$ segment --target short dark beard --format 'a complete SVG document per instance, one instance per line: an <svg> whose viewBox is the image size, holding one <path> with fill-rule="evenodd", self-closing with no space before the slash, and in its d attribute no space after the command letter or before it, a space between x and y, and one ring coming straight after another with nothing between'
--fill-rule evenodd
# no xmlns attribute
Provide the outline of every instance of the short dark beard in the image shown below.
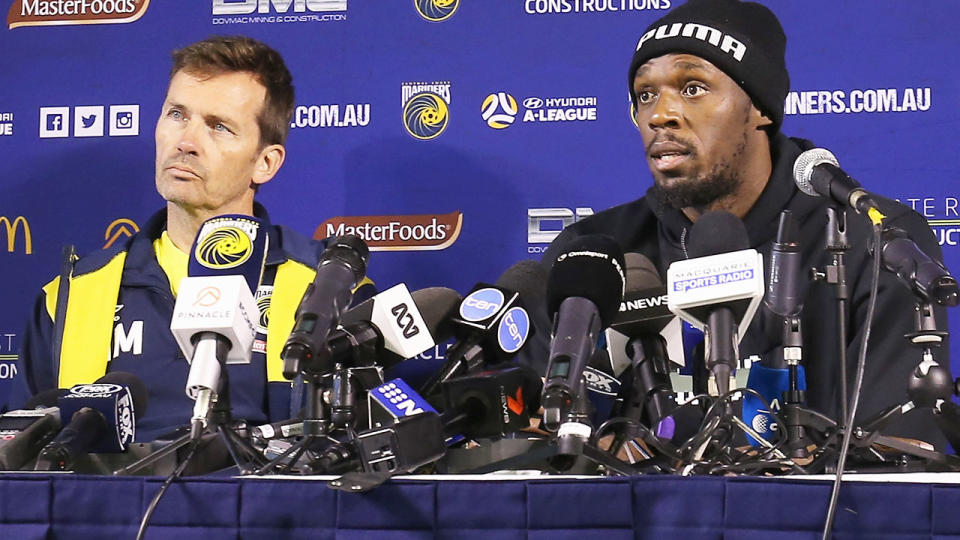
<svg viewBox="0 0 960 540"><path fill-rule="evenodd" d="M655 181L652 191L653 195L666 206L677 209L692 208L701 213L708 209L713 203L736 194L744 182L733 166L741 162L746 149L747 139L745 132L743 138L739 143L730 159L717 164L710 172L695 179L689 179L676 182L672 186L666 187Z"/></svg>

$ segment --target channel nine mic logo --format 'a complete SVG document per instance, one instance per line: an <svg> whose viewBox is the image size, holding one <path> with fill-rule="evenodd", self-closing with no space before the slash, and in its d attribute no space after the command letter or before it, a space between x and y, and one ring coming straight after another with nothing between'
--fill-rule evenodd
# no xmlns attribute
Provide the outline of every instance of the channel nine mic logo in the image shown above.
<svg viewBox="0 0 960 540"><path fill-rule="evenodd" d="M450 82L443 81L428 83L416 82L402 83L403 124L405 128L410 135L419 140L428 140L438 137L446 128L449 122L449 107L451 100Z"/></svg>
<svg viewBox="0 0 960 540"><path fill-rule="evenodd" d="M259 227L255 222L233 219L206 222L201 230L194 255L197 261L205 267L217 270L235 268L248 260L253 253L253 242L256 238Z"/></svg>
<svg viewBox="0 0 960 540"><path fill-rule="evenodd" d="M416 10L421 17L432 22L441 22L446 20L453 16L460 4L460 0L414 0Z"/></svg>

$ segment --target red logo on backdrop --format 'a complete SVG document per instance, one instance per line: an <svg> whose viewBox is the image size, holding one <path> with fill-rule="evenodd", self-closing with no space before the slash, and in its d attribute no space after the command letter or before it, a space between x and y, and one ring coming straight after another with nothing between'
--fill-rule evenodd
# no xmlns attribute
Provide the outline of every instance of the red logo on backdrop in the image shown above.
<svg viewBox="0 0 960 540"><path fill-rule="evenodd" d="M315 231L314 238L320 240L325 238L351 234L358 236L366 242L371 251L395 251L442 250L452 245L458 237L462 228L463 215L459 210L441 215L354 216L332 218L322 223Z"/></svg>
<svg viewBox="0 0 960 540"><path fill-rule="evenodd" d="M10 29L25 26L100 24L131 23L142 17L151 0L78 0L74 1L52 0L15 0L11 6L7 18L7 24Z"/></svg>

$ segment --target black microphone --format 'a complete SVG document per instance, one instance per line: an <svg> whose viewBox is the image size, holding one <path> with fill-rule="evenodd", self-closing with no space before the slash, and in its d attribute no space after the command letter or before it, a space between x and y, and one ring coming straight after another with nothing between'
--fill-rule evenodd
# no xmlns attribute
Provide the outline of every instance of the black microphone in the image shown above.
<svg viewBox="0 0 960 540"><path fill-rule="evenodd" d="M524 306L542 306L546 287L546 271L540 263L530 260L523 260L513 265L502 274L494 285L479 283L474 286L460 304L458 309L449 320L449 325L457 341L447 349L445 364L421 387L421 393L431 400L438 392L442 381L480 369L484 366L510 361L533 334L534 328L529 315Z"/></svg>
<svg viewBox="0 0 960 540"><path fill-rule="evenodd" d="M928 302L933 302L946 306L956 306L958 302L958 281L953 277L942 263L931 258L911 239L906 231L895 227L886 227L881 233L881 261L885 269L894 273L919 298Z"/></svg>
<svg viewBox="0 0 960 540"><path fill-rule="evenodd" d="M447 435L462 435L469 438L497 438L505 434L522 430L530 425L530 417L538 412L542 383L540 376L530 366L514 363L509 363L487 370L447 380L442 385L444 404L442 416Z"/></svg>
<svg viewBox="0 0 960 540"><path fill-rule="evenodd" d="M848 206L860 213L867 213L871 210L879 214L879 209L867 191L863 189L859 183L844 172L839 166L837 159L830 151L820 148L814 148L801 153L795 161L793 171L794 179L799 189L806 194L814 197L821 196L831 199L842 207Z"/></svg>
<svg viewBox="0 0 960 540"><path fill-rule="evenodd" d="M545 384L541 401L544 408L544 428L550 431L557 431L581 396L583 372L596 347L599 331L610 324L617 312L625 288L624 259L620 248L612 238L602 235L587 235L575 238L557 258L549 272L547 291L547 309L553 316L553 330Z"/></svg>
<svg viewBox="0 0 960 540"><path fill-rule="evenodd" d="M301 373L301 362L308 362L324 348L329 335L336 327L342 314L349 306L354 288L364 278L370 251L363 240L354 235L342 235L329 244L321 256L314 281L308 286L297 309L294 327L281 353L284 362L283 375L291 380Z"/></svg>
<svg viewBox="0 0 960 540"><path fill-rule="evenodd" d="M799 315L802 309L808 282L807 276L802 266L802 253L797 239L798 235L790 210L784 210L781 214L776 242L772 243L769 267L770 271L770 278L763 303L772 312L783 317L793 317Z"/></svg>
<svg viewBox="0 0 960 540"><path fill-rule="evenodd" d="M762 256L749 247L749 240L743 223L734 215L724 211L711 211L700 216L692 227L688 249L690 259L673 262L668 269L668 290L670 310L705 332L705 363L716 385L716 390L720 396L729 390L731 377L738 360L738 344L763 297L764 288Z"/></svg>
<svg viewBox="0 0 960 540"><path fill-rule="evenodd" d="M323 366L316 366L315 371L322 373L331 372L335 364L341 364L346 368L379 366L388 368L432 348L450 338L452 333L447 323L461 301L459 293L446 287L432 287L407 293L406 287L401 284L380 293L345 312L342 317L341 327L331 334L326 345L328 352L314 357L323 360Z"/></svg>
<svg viewBox="0 0 960 540"><path fill-rule="evenodd" d="M30 398L22 409L8 411L0 416L0 470L18 470L38 454L61 428L59 409L57 405L58 397L68 391L60 389L48 389Z"/></svg>
<svg viewBox="0 0 960 540"><path fill-rule="evenodd" d="M619 313L610 328L626 333L628 339L624 350L612 350L610 355L627 355L629 359L629 378L621 389L623 404L621 415L637 419L643 416L647 425L655 427L678 407L670 378L670 364L665 338L659 333L674 317L667 307L666 291L655 266L645 255L630 252L625 254L626 270L626 291Z"/></svg>
<svg viewBox="0 0 960 540"><path fill-rule="evenodd" d="M92 384L74 385L67 394L59 398L59 406L63 419L70 419L61 432L40 451L35 469L39 471L66 470L72 467L78 457L86 453L123 452L135 437L135 419L145 413L148 393L142 381L132 374L124 372L112 372L105 375Z"/></svg>

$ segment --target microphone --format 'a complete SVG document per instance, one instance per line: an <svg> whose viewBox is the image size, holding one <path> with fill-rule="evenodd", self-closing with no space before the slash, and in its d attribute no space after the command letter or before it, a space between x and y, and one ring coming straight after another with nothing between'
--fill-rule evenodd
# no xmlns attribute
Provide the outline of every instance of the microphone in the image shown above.
<svg viewBox="0 0 960 540"><path fill-rule="evenodd" d="M422 394L432 399L439 391L441 382L478 369L487 364L497 364L510 361L532 335L534 331L530 316L523 305L542 305L545 293L546 271L540 263L530 260L523 260L513 265L502 274L494 285L477 283L459 305L458 309L449 320L450 327L458 341L447 350L447 359L441 367L421 388Z"/></svg>
<svg viewBox="0 0 960 540"><path fill-rule="evenodd" d="M512 363L500 367L447 380L442 385L445 404L443 419L448 434L460 434L472 438L495 438L530 427L530 416L535 414L539 408L539 398L542 388L542 380L530 366Z"/></svg>
<svg viewBox="0 0 960 540"><path fill-rule="evenodd" d="M268 233L261 220L245 215L224 215L209 219L202 224L192 247L187 277L181 281L170 327L178 344L191 366L185 388L186 395L195 401L191 432L196 439L206 426L210 407L218 398L224 364L249 364L252 344L256 334L255 323L259 316L252 292L259 287L269 243Z"/></svg>
<svg viewBox="0 0 960 540"><path fill-rule="evenodd" d="M647 425L656 427L678 407L670 379L670 361L665 338L659 333L676 317L669 311L666 292L655 266L645 255L630 252L625 254L626 272L626 292L618 314L609 328L626 334L627 340L625 345L611 347L611 356L625 356L630 367L628 380L622 388L623 408L620 415L637 419L644 415ZM613 365L624 361L611 359ZM663 425L664 430L670 427L669 422Z"/></svg>
<svg viewBox="0 0 960 540"><path fill-rule="evenodd" d="M460 295L452 289L441 287L432 287L409 293L405 285L399 284L355 306L343 314L340 328L331 334L322 353L315 356L307 368L318 373L329 373L338 362L348 368L381 366L387 368L432 348L450 338L450 329L446 323L461 301Z"/></svg>
<svg viewBox="0 0 960 540"><path fill-rule="evenodd" d="M28 400L23 409L8 411L0 416L0 470L18 470L38 454L61 428L59 408L56 407L58 396L67 390L50 389L39 393Z"/></svg>
<svg viewBox="0 0 960 540"><path fill-rule="evenodd" d="M58 400L61 418L70 420L60 433L43 448L38 457L35 471L66 470L71 468L78 457L88 453L122 453L135 438L135 419L146 412L147 390L143 382L134 375L124 372L110 372L91 384L76 385Z"/></svg>
<svg viewBox="0 0 960 540"><path fill-rule="evenodd" d="M888 227L882 230L880 256L884 268L896 274L901 281L919 298L928 302L934 302L946 306L956 306L958 302L958 281L953 277L942 263L933 259L923 251L919 247L904 230L894 227Z"/></svg>
<svg viewBox="0 0 960 540"><path fill-rule="evenodd" d="M810 196L821 196L831 199L842 207L851 207L859 213L879 215L877 222L883 217L869 193L856 181L839 168L839 164L836 158L830 151L820 148L813 148L800 154L795 161L793 171L794 180L801 191Z"/></svg>
<svg viewBox="0 0 960 540"><path fill-rule="evenodd" d="M713 211L701 215L693 226L688 250L691 259L673 262L668 269L668 306L671 311L705 333L705 362L719 396L729 391L733 371L737 365L739 340L749 325L763 296L764 290L762 255L749 248L749 241L744 225L736 216L724 211Z"/></svg>
<svg viewBox="0 0 960 540"><path fill-rule="evenodd" d="M301 373L301 363L307 363L325 347L328 336L336 327L343 312L350 304L353 289L364 278L369 257L369 249L362 239L354 235L342 235L329 244L321 256L314 281L308 286L297 309L294 327L281 353L283 361L283 375L291 380Z"/></svg>
<svg viewBox="0 0 960 540"><path fill-rule="evenodd" d="M584 368L596 348L599 331L610 324L618 310L625 286L624 261L621 249L612 238L602 235L587 235L575 238L557 258L549 272L547 288L547 309L553 316L553 332L545 382L541 402L544 408L544 427L549 431L557 431L581 395Z"/></svg>
<svg viewBox="0 0 960 540"><path fill-rule="evenodd" d="M790 392L788 403L798 403L802 401L802 391L806 388L804 367L799 365L802 358L802 342L800 314L803 306L807 285L797 231L790 210L785 210L781 213L776 241L772 244L769 268L770 279L764 300L765 307L783 320L782 358L775 355L751 366L746 387L755 390L762 396L763 400L749 393L743 396L742 419L759 435L768 440L772 439L776 429L783 429L774 423L772 413L782 409L781 401L785 396L785 392ZM773 411L764 409L763 399L770 404ZM748 441L753 445L760 443L748 434ZM791 380L791 370L796 367L795 381ZM799 426L790 429L803 429Z"/></svg>

